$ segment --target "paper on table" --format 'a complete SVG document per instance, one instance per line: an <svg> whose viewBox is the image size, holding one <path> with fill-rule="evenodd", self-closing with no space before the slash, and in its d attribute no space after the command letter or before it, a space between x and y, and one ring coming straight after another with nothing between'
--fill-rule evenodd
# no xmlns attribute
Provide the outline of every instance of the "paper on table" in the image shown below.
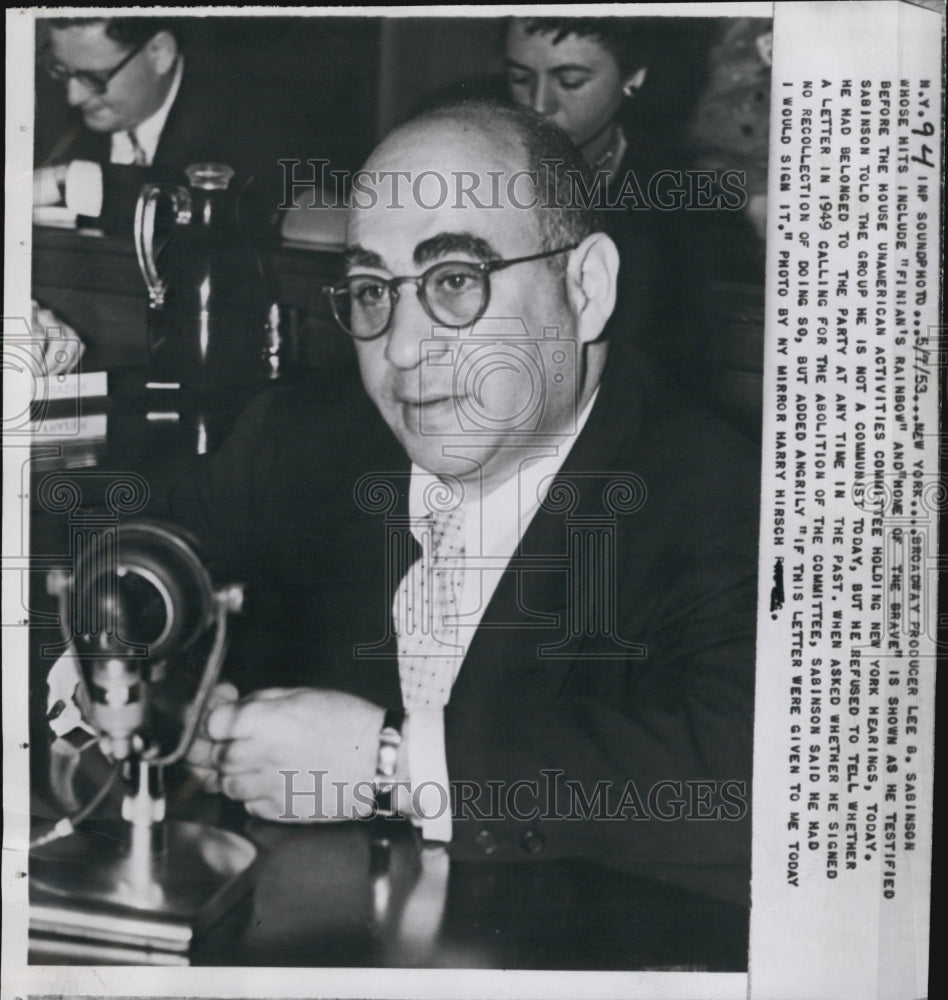
<svg viewBox="0 0 948 1000"><path fill-rule="evenodd" d="M302 206L285 212L281 225L281 233L285 241L324 248L340 249L345 246L347 211L344 207L328 206L321 205L313 207Z"/></svg>
<svg viewBox="0 0 948 1000"><path fill-rule="evenodd" d="M76 228L77 214L66 206L34 206L33 211L33 223L37 225L72 229Z"/></svg>
<svg viewBox="0 0 948 1000"><path fill-rule="evenodd" d="M62 400L74 401L80 399L85 400L106 397L108 393L108 372L98 371L96 372L79 372L62 374L48 379L46 385L46 399L51 402Z"/></svg>
<svg viewBox="0 0 948 1000"><path fill-rule="evenodd" d="M108 426L107 413L85 415L73 414L58 418L50 418L31 420L28 425L30 432L36 437L45 441L56 440L70 441L75 440L106 440Z"/></svg>

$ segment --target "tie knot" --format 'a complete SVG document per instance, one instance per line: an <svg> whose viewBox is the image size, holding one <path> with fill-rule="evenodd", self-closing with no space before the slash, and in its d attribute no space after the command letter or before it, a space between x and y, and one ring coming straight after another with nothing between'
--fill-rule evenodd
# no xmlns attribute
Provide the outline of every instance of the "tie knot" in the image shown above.
<svg viewBox="0 0 948 1000"><path fill-rule="evenodd" d="M147 166L147 155L138 138L135 129L131 128L127 132L130 144L133 152L134 160L134 164L138 166Z"/></svg>

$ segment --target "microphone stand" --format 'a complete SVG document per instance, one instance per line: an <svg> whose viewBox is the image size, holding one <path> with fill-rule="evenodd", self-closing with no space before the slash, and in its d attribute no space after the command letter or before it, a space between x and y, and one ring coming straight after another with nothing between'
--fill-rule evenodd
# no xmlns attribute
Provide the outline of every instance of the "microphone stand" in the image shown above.
<svg viewBox="0 0 948 1000"><path fill-rule="evenodd" d="M202 823L167 821L163 769L183 758L194 737L226 654L228 613L241 610L242 588L234 586L214 591L202 564L201 590L216 631L196 697L189 707L184 728L175 750L162 756L137 734L111 739L92 714L101 746L125 764L128 785L122 804L122 818L88 821L75 830L69 822L58 824L52 833L35 841L30 853L30 930L34 951L140 962L150 960L182 965L194 940L240 901L251 889L250 872L257 850L246 838ZM51 574L50 588L58 594L63 622L67 621L72 588L65 574ZM82 668L80 672L80 699L92 704ZM117 671L123 662L115 656L106 663Z"/></svg>

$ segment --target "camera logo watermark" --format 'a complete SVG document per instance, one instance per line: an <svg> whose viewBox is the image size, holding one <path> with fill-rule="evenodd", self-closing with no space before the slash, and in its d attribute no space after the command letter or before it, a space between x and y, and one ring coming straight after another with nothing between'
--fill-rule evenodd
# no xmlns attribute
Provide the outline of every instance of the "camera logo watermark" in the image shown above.
<svg viewBox="0 0 948 1000"><path fill-rule="evenodd" d="M421 342L417 392L423 398L426 385L450 384L450 396L455 412L457 432L466 436L495 435L499 432L543 437L542 420L552 394L570 401L560 411L562 418L555 429L556 436L575 434L580 370L576 339L561 335L559 326L545 326L540 337L532 337L521 317L492 317L479 319L472 328L463 332L451 327L433 326L431 337ZM420 409L419 434L444 436L443 420L434 420L426 408Z"/></svg>
<svg viewBox="0 0 948 1000"><path fill-rule="evenodd" d="M59 439L78 436L81 431L81 404L78 377L67 378L64 370L77 365L83 349L81 342L68 328L52 321L44 325L40 320L53 315L44 310L38 313L36 324L24 317L3 317L2 363L4 384L3 434L7 437L21 437Z"/></svg>

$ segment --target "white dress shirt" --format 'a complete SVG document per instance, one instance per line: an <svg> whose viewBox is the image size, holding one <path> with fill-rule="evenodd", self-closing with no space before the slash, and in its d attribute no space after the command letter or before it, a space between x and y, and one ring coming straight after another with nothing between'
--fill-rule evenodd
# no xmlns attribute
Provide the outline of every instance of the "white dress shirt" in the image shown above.
<svg viewBox="0 0 948 1000"><path fill-rule="evenodd" d="M465 493L461 508L464 521L465 552L458 620L458 643L462 651L457 658L456 679L479 624L509 562L589 416L598 394L598 388L580 415L575 432L558 444L543 444L539 439L515 475L482 496L477 480L464 480ZM408 774L412 791L431 781L430 794L415 797L411 805L420 806L421 817L414 817L426 839L451 841L450 789L448 783L442 712L416 712L410 716L410 738L408 742ZM409 492L409 509L412 533L421 544L424 523L430 513L424 502L425 490L438 482L438 477L413 464ZM404 811L410 812L408 796L398 795L396 800Z"/></svg>
<svg viewBox="0 0 948 1000"><path fill-rule="evenodd" d="M65 205L77 214L94 218L101 214L103 201L103 177L100 165L91 161L75 160L68 165L65 184ZM184 67L184 58L179 56L171 86L162 104L155 113L135 127L135 134L139 145L144 152L147 166L153 163L160 137L180 88ZM110 162L116 164L131 165L136 162L135 149L128 131L124 130L111 134Z"/></svg>

